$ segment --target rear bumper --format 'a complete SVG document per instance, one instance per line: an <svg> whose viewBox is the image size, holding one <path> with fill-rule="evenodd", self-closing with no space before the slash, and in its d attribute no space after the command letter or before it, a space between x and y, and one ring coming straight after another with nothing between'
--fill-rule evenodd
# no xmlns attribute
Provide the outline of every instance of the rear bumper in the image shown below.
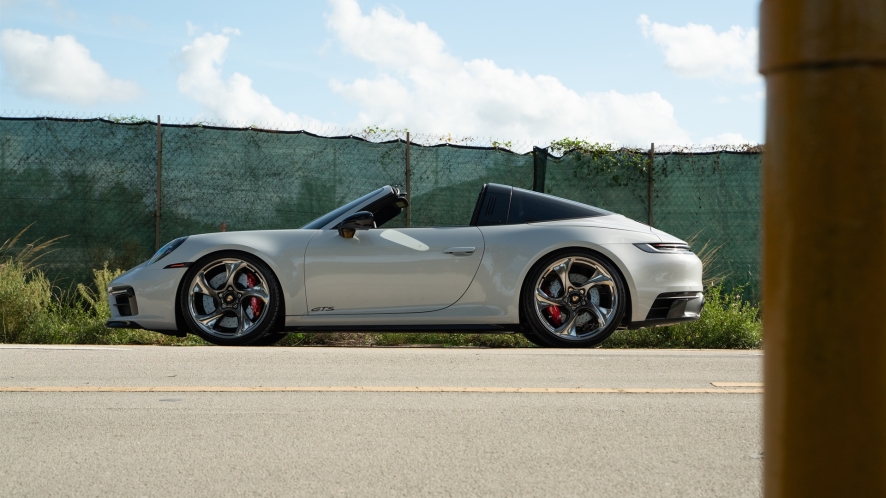
<svg viewBox="0 0 886 498"><path fill-rule="evenodd" d="M705 301L703 292L666 292L658 295L648 313L645 320L630 323L629 329L667 325L693 321L698 319L704 307Z"/></svg>

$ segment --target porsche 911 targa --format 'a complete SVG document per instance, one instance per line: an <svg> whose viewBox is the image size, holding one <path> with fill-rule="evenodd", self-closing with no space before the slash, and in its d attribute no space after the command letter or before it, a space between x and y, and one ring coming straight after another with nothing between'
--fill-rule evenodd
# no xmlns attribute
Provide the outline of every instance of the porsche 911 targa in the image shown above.
<svg viewBox="0 0 886 498"><path fill-rule="evenodd" d="M634 328L696 320L703 308L702 263L685 242L666 233L608 211L545 194L497 184L483 185L470 220L463 226L395 228L384 226L408 206L408 200L396 187L384 186L340 207L298 229L208 233L178 238L165 245L152 258L115 279L108 288L112 314L107 327L139 328L180 336L190 332L218 345L264 345L276 343L291 331L390 331L521 332L536 345L554 347L586 347L598 344L620 327Z"/></svg>

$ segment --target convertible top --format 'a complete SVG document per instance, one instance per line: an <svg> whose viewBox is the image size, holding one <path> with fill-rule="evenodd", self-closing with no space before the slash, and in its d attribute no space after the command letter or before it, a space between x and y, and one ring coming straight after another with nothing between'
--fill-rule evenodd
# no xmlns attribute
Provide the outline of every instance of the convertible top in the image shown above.
<svg viewBox="0 0 886 498"><path fill-rule="evenodd" d="M548 221L605 216L615 214L604 210L572 201L537 192L525 190L504 185L490 183L484 185L478 198L470 224L472 226L509 225Z"/></svg>

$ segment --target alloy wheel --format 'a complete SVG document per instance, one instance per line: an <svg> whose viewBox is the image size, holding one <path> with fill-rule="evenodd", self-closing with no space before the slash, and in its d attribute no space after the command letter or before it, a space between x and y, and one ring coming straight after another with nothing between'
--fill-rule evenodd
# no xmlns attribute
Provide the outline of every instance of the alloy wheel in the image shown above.
<svg viewBox="0 0 886 498"><path fill-rule="evenodd" d="M535 283L533 300L535 311L542 324L550 332L566 340L582 340L593 336L608 328L615 318L618 307L618 294L615 281L609 271L597 262L583 257L564 257L547 266Z"/></svg>
<svg viewBox="0 0 886 498"><path fill-rule="evenodd" d="M268 280L257 267L245 261L232 258L225 258L208 263L195 274L187 289L188 295L188 310L194 323L205 333L215 337L226 339L236 338L252 332L262 320L269 309L271 297L268 288Z"/></svg>

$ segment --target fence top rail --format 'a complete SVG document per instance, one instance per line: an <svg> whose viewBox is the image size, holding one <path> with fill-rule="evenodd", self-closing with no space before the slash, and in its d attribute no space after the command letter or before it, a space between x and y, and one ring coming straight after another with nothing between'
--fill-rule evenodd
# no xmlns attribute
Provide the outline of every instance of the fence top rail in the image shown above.
<svg viewBox="0 0 886 498"><path fill-rule="evenodd" d="M161 123L163 128L201 129L223 131L297 135L336 140L352 140L376 144L384 144L407 143L406 134L408 130L390 130L368 127L360 131L344 128L329 128L327 132L303 129L291 130L253 125L245 126L231 126L226 123L216 123L212 121L174 120ZM553 154L548 147L538 143L518 142L500 142L490 138L454 137L449 134L423 134L411 133L410 146L426 148L448 147L469 150L492 150L522 156L532 155L535 149L544 151L549 158L558 159L579 152L575 149L568 150L560 154ZM757 154L763 152L764 146L760 144L724 145L657 145L654 152L656 156L703 155L726 153L731 154ZM131 126L158 125L157 121L133 116L118 118L112 116L74 117L40 116L11 116L5 111L0 113L0 121L46 121L80 123L99 122L112 125ZM614 153L630 153L646 155L651 150L637 147L621 147L610 151ZM470 145L471 142L486 143L490 145Z"/></svg>

